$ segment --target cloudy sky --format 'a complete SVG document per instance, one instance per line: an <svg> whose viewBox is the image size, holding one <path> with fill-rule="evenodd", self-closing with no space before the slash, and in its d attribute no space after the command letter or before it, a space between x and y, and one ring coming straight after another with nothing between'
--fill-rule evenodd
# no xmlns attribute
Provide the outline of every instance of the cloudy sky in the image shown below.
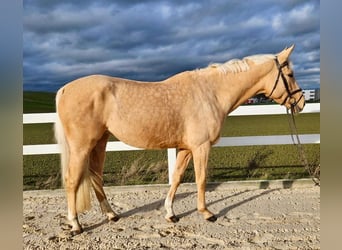
<svg viewBox="0 0 342 250"><path fill-rule="evenodd" d="M277 53L285 47L294 43L296 47L291 57L294 64L295 75L298 83L304 89L320 87L320 4L318 0L289 0L285 1L271 0L246 1L234 0L192 0L188 1L138 0L93 1L87 0L74 1L52 0L24 0L23 35L23 69L24 90L33 90L54 91L66 83L79 77L92 74L104 74L138 80L154 81L163 79L183 71L204 67L211 63L222 62L235 58L241 58L249 55L267 53Z"/></svg>

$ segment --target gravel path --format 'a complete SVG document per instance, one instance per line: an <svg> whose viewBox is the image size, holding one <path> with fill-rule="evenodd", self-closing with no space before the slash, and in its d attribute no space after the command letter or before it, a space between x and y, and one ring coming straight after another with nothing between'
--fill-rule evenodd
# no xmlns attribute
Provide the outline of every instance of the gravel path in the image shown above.
<svg viewBox="0 0 342 250"><path fill-rule="evenodd" d="M107 222L95 200L92 209L86 213L80 215L80 221L86 232L71 238L62 223L66 213L66 202L63 190L55 190L27 191L23 192L23 249L320 249L320 187L314 187L309 181L304 185L294 185L290 188L283 188L278 182L262 189L240 185L225 184L209 186L206 196L209 209L218 215L218 220L214 223L205 221L196 211L196 190L194 185L181 185L177 193L174 207L181 219L177 224L167 223L164 218L165 211L163 204L169 186L109 187L105 189L110 202L116 212L121 213L121 219L117 222Z"/></svg>

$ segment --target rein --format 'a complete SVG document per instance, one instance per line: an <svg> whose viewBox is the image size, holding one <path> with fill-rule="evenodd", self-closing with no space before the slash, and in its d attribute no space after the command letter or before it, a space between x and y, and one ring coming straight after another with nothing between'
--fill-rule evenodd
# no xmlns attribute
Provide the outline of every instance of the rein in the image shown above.
<svg viewBox="0 0 342 250"><path fill-rule="evenodd" d="M304 167L310 175L313 182L314 182L315 186L320 186L320 179L319 177L315 177L318 173L317 174L317 169L314 169L310 168L309 164L307 159L302 145L300 141L296 124L294 114L294 107L295 106L291 105L291 114L289 114L289 110L287 109L286 109L288 116L288 120L291 131L291 136L293 143L293 144L297 146L299 158L300 158ZM295 140L296 137L297 143ZM295 139L294 137L295 134Z"/></svg>
<svg viewBox="0 0 342 250"><path fill-rule="evenodd" d="M293 144L297 146L299 157L301 160L304 167L310 175L312 180L316 186L320 186L320 181L319 177L315 177L318 173L318 169L313 170L310 166L308 162L302 145L300 141L296 124L294 116L294 110L299 101L304 97L303 93L297 101L293 96L293 95L299 92L303 92L301 88L295 90L291 92L288 82L281 69L288 66L288 61L283 62L285 63L280 64L277 57L274 59L278 70L278 74L275 83L271 92L268 97L270 99L277 86L280 78L281 77L288 95L281 104L283 106L290 97L291 110L291 114L289 114L289 109L286 109L288 116L288 120L291 131L291 137Z"/></svg>

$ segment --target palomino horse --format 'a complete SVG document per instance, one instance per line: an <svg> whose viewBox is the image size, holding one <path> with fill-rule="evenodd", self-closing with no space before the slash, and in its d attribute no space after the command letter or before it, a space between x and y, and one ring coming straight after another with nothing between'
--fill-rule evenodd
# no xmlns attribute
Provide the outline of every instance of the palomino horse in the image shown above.
<svg viewBox="0 0 342 250"><path fill-rule="evenodd" d="M66 188L68 208L68 221L71 226L71 235L82 233L82 228L78 220L78 213L90 208L90 187L93 187L101 208L110 220L116 221L120 218L111 208L104 193L102 179L106 145L110 132L125 143L139 148L152 149L179 148L172 183L165 201L166 220L172 222L179 221L173 210L174 197L188 163L193 157L198 195L197 208L207 221L216 221L215 215L206 208L205 195L208 157L211 146L219 140L222 125L228 114L254 95L262 93L295 112L300 112L305 104L302 92L297 84L289 62L289 57L295 46L291 46L276 55L253 55L240 60L235 59L222 64L212 64L205 68L180 73L163 81L149 83L98 75L89 76L72 81L60 89L56 96L56 107L59 118L55 125L56 138L61 146L62 156L62 176Z"/></svg>

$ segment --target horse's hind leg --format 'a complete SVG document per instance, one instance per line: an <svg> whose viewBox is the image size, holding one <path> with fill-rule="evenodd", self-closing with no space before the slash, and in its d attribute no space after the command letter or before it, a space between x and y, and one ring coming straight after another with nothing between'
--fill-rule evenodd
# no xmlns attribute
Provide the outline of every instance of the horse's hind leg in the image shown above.
<svg viewBox="0 0 342 250"><path fill-rule="evenodd" d="M180 219L176 216L173 210L173 203L175 195L176 192L179 185L184 174L184 172L191 158L191 151L187 150L182 150L178 152L177 156L175 169L173 175L172 183L169 191L166 198L165 203L165 208L167 212L165 219L170 222L176 222Z"/></svg>
<svg viewBox="0 0 342 250"><path fill-rule="evenodd" d="M117 214L113 211L108 201L103 188L103 171L105 156L105 149L109 134L107 131L98 142L92 151L90 155L90 170L92 185L94 189L95 193L100 205L102 212L106 215L109 220L117 221L119 218Z"/></svg>
<svg viewBox="0 0 342 250"><path fill-rule="evenodd" d="M87 189L87 175L88 159L89 155L87 150L80 150L74 151L71 146L70 152L70 156L69 165L65 178L65 182L67 194L68 212L68 222L71 226L71 234L74 235L84 232L83 231L78 219L77 213L82 211L88 209L90 205L90 197L87 197L87 193L89 189ZM81 186L81 193L79 190Z"/></svg>

